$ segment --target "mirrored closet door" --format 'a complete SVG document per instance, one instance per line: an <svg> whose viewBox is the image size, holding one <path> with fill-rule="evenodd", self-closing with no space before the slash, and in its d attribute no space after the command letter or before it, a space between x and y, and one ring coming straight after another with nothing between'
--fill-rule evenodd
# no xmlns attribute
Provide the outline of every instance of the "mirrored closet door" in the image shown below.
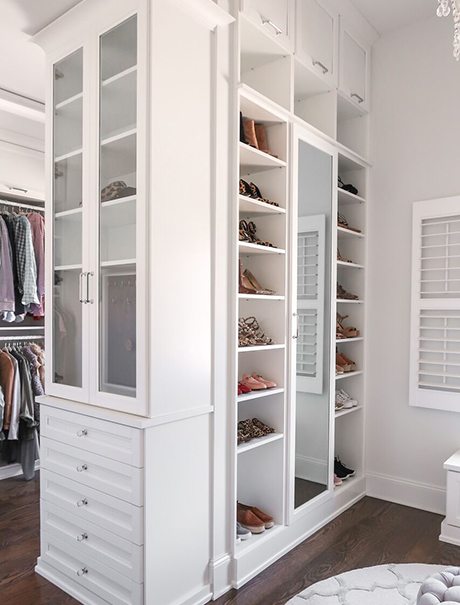
<svg viewBox="0 0 460 605"><path fill-rule="evenodd" d="M292 507L297 513L316 498L329 498L332 494L331 478L332 406L334 395L333 353L335 332L331 318L335 315L333 289L335 282L333 264L335 210L336 156L333 148L309 134L294 129L293 146L293 210L291 214L291 283L292 341L290 371L291 444L290 478Z"/></svg>

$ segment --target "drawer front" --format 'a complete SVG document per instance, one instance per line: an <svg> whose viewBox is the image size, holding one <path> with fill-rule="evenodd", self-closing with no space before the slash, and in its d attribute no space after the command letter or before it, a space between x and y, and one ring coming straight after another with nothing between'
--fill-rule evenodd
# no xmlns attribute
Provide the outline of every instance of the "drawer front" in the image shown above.
<svg viewBox="0 0 460 605"><path fill-rule="evenodd" d="M75 549L82 557L87 555L117 572L138 583L143 583L143 547L134 544L118 536L44 500L41 500L41 530L49 535L57 538Z"/></svg>
<svg viewBox="0 0 460 605"><path fill-rule="evenodd" d="M143 545L143 517L144 511L143 507L138 507L66 478L44 469L40 473L41 498L75 515L138 545Z"/></svg>
<svg viewBox="0 0 460 605"><path fill-rule="evenodd" d="M122 425L47 406L42 406L40 431L43 436L123 463L138 467L143 467L143 431Z"/></svg>
<svg viewBox="0 0 460 605"><path fill-rule="evenodd" d="M447 471L447 487L446 518L448 524L456 527L460 527L460 473L452 471Z"/></svg>
<svg viewBox="0 0 460 605"><path fill-rule="evenodd" d="M139 506L143 505L143 469L136 468L44 437L41 439L40 456L42 468L55 472L82 484L99 490L105 493Z"/></svg>
<svg viewBox="0 0 460 605"><path fill-rule="evenodd" d="M142 605L143 599L143 585L131 581L87 555L81 553L61 540L42 531L41 536L41 555L44 561L86 589L104 599L111 605Z"/></svg>

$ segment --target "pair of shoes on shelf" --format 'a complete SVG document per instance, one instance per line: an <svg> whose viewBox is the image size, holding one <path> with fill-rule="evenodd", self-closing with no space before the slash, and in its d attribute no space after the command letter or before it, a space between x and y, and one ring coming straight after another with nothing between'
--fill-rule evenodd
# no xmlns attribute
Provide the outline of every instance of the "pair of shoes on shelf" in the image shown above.
<svg viewBox="0 0 460 605"><path fill-rule="evenodd" d="M340 252L339 248L337 248L337 261L349 263L353 263L354 262L350 260L343 257L342 256Z"/></svg>
<svg viewBox="0 0 460 605"><path fill-rule="evenodd" d="M343 316L338 313L337 312L336 333L336 339L338 340L342 339L355 338L359 337L360 333L355 327L351 327L343 326L343 321L349 317L349 315Z"/></svg>
<svg viewBox="0 0 460 605"><path fill-rule="evenodd" d="M352 185L350 184L344 184L342 180L339 175L338 180L338 187L355 195L358 195L358 189Z"/></svg>
<svg viewBox="0 0 460 605"><path fill-rule="evenodd" d="M261 346L265 346L274 344L273 340L267 336L265 334L260 327L255 317L253 316L246 318L240 318L238 322L238 347Z"/></svg>
<svg viewBox="0 0 460 605"><path fill-rule="evenodd" d="M361 230L354 228L350 227L344 215L340 213L338 213L338 226L340 227L356 233L361 233Z"/></svg>
<svg viewBox="0 0 460 605"><path fill-rule="evenodd" d="M266 379L254 372L252 375L247 374L243 374L242 380L238 384L239 388L241 388L242 392L249 393L247 392L271 389L277 386L275 382Z"/></svg>
<svg viewBox="0 0 460 605"><path fill-rule="evenodd" d="M251 440L267 436L276 432L275 430L262 422L256 418L249 419L238 422L237 435L237 441L238 445L251 441Z"/></svg>
<svg viewBox="0 0 460 605"><path fill-rule="evenodd" d="M279 208L279 203L271 201L263 197L260 190L257 185L252 182L248 184L247 182L240 178L239 183L239 194L259 201Z"/></svg>
<svg viewBox="0 0 460 605"><path fill-rule="evenodd" d="M240 140L244 143L276 158L279 157L274 154L268 149L268 145L265 124L257 123L253 120L244 118L240 112ZM242 123L242 129L241 126L241 121Z"/></svg>
<svg viewBox="0 0 460 605"><path fill-rule="evenodd" d="M355 399L351 398L343 389L336 391L335 398L335 407L336 411L343 409L352 409L353 407L357 407L358 403Z"/></svg>
<svg viewBox="0 0 460 605"><path fill-rule="evenodd" d="M336 357L336 368L339 366L342 371L337 373L343 374L341 373L346 373L356 371L357 368L356 363L349 358L343 353L339 353L337 350Z"/></svg>
<svg viewBox="0 0 460 605"><path fill-rule="evenodd" d="M338 478L339 480L343 481L354 476L355 474L355 470L350 469L345 466L341 461L339 457L335 457L334 462L334 473Z"/></svg>
<svg viewBox="0 0 460 605"><path fill-rule="evenodd" d="M277 293L273 290L262 288L252 272L247 269L243 270L242 262L240 259L239 264L239 294L264 295L274 295Z"/></svg>
<svg viewBox="0 0 460 605"><path fill-rule="evenodd" d="M260 240L256 234L257 232L257 227L253 221L249 221L249 223L245 220L240 220L239 225L239 241L243 241L260 245L273 248L278 248L270 242Z"/></svg>
<svg viewBox="0 0 460 605"><path fill-rule="evenodd" d="M262 533L266 530L271 529L274 525L274 518L256 507L237 503L237 522L244 528L254 534L258 534Z"/></svg>
<svg viewBox="0 0 460 605"><path fill-rule="evenodd" d="M359 296L352 294L347 291L338 283L337 284L337 299L352 300L359 300Z"/></svg>
<svg viewBox="0 0 460 605"><path fill-rule="evenodd" d="M236 527L236 531L237 541L244 541L248 539L252 536L252 534L250 530L244 527L238 522L237 521Z"/></svg>

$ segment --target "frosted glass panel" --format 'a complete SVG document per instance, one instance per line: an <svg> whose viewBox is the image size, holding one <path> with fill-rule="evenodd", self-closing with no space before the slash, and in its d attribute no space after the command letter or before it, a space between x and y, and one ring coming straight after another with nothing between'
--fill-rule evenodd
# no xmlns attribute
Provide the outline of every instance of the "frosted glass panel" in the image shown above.
<svg viewBox="0 0 460 605"><path fill-rule="evenodd" d="M131 397L136 397L136 238L137 188L137 16L134 16L103 35L100 40L100 193L99 252L100 265L99 302L100 331L99 336L100 360L100 391Z"/></svg>

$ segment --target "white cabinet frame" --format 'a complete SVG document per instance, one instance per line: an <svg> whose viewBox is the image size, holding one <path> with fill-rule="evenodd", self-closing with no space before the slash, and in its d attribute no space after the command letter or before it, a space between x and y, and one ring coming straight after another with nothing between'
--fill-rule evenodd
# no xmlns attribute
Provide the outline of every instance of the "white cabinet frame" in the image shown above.
<svg viewBox="0 0 460 605"><path fill-rule="evenodd" d="M363 112L368 112L370 108L370 87L371 65L371 48L369 44L351 28L348 25L344 19L340 16L339 51L339 92L343 93L346 99L355 105ZM345 48L345 36L349 36L363 51L365 55L364 82L364 97L362 101L359 92L350 88L347 83L344 74Z"/></svg>

